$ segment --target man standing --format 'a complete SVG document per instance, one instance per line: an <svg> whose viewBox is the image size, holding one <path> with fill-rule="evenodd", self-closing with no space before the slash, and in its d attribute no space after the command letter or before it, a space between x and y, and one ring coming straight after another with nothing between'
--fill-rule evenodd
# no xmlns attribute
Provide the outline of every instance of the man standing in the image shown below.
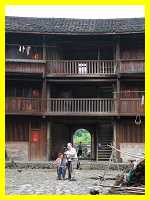
<svg viewBox="0 0 150 200"><path fill-rule="evenodd" d="M80 144L78 146L78 151L77 155L78 157L82 157L82 142L80 142Z"/></svg>
<svg viewBox="0 0 150 200"><path fill-rule="evenodd" d="M68 179L71 180L75 180L75 170L77 166L77 159L78 161L76 149L73 147L71 143L68 143L67 145L67 149L68 149L65 153L67 157L68 161Z"/></svg>

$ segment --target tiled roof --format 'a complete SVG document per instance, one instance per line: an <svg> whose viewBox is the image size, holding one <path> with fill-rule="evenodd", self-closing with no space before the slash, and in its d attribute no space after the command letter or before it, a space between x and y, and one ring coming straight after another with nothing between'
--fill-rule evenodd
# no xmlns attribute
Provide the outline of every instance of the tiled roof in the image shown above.
<svg viewBox="0 0 150 200"><path fill-rule="evenodd" d="M135 33L144 32L144 18L134 18L112 19L79 19L57 18L43 18L23 17L6 17L6 32L19 32L50 33L54 33L75 34L101 34L108 33L112 34L117 33Z"/></svg>

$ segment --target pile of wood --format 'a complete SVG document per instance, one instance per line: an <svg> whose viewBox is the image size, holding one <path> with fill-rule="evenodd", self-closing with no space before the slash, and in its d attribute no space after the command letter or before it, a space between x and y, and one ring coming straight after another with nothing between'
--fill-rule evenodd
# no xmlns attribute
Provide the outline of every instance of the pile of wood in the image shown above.
<svg viewBox="0 0 150 200"><path fill-rule="evenodd" d="M104 183L99 185L98 187L94 188L91 189L90 192L91 195L95 195L100 194L100 188L110 188L110 189L107 194L138 194L140 195L145 194L145 161L144 159L135 163L128 169L128 173L126 175L126 173L121 175L117 175L115 181L114 185L105 185Z"/></svg>
<svg viewBox="0 0 150 200"><path fill-rule="evenodd" d="M116 179L115 183L111 188L109 191L109 193L117 194L144 194L145 192L145 187L144 189L145 183L145 160L141 160L132 166L132 167L128 172L126 176L124 175L116 177Z"/></svg>

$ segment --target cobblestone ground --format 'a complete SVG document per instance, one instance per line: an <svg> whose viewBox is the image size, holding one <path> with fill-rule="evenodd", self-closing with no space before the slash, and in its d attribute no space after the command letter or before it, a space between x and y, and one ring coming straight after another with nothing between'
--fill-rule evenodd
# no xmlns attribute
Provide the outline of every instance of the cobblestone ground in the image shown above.
<svg viewBox="0 0 150 200"><path fill-rule="evenodd" d="M99 181L95 179L100 175L103 175L103 170L76 170L76 181L62 180L56 180L56 170L54 169L23 169L22 172L19 172L15 169L6 169L6 194L89 194L90 189L97 185L98 185ZM109 174L107 173L106 177L114 177L119 173L116 171L109 171ZM112 185L114 181L110 180L106 180L105 183L107 185ZM107 189L105 189L104 193L105 193Z"/></svg>

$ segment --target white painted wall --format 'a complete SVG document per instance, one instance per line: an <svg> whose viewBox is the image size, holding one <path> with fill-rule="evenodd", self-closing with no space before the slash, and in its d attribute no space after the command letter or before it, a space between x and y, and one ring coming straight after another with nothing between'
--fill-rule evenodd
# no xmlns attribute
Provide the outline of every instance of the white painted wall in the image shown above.
<svg viewBox="0 0 150 200"><path fill-rule="evenodd" d="M129 152L127 153L133 154L139 156L137 155L142 156L143 156L144 150L144 143L120 143L120 150L122 153L120 153L120 156L123 162L128 162L130 160L136 160L136 158L134 157L129 156L125 154L122 154L125 152Z"/></svg>

